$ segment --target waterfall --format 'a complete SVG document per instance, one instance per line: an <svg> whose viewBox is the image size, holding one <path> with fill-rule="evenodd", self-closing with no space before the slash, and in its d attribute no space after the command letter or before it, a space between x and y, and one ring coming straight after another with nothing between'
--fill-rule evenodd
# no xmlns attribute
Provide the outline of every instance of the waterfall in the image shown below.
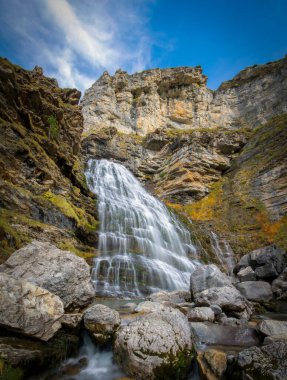
<svg viewBox="0 0 287 380"><path fill-rule="evenodd" d="M91 159L88 163L88 168L85 174L90 190L97 195L98 203L98 212L100 221L99 242L99 255L94 261L92 277L97 294L105 295L136 296L160 290L189 289L190 274L199 263L189 258L196 257L196 251L191 241L189 232L162 203L146 191L140 183L127 168L120 164L104 160L95 160Z"/></svg>

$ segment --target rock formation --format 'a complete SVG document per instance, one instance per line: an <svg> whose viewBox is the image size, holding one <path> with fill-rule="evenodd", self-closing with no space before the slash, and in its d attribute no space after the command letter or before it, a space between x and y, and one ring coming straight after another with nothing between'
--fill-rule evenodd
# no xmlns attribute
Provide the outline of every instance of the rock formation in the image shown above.
<svg viewBox="0 0 287 380"><path fill-rule="evenodd" d="M223 246L227 242L235 253L239 255L268 244L275 243L286 249L287 165L286 159L287 143L286 115L287 93L287 57L264 65L255 65L244 70L231 80L222 84L217 91L207 90L205 77L199 67L194 68L154 69L131 75L119 70L113 77L106 73L85 93L82 103L84 130L82 142L84 161L89 157L110 159L122 162L156 194L178 213L193 220L191 227L208 261L212 258L218 263L212 244L212 231L216 233Z"/></svg>
<svg viewBox="0 0 287 380"><path fill-rule="evenodd" d="M81 135L83 128L83 121L79 105L80 92L75 89L60 89L56 80L44 76L42 70L36 67L33 71L24 70L5 59L0 59L0 125L1 129L0 158L0 193L1 197L0 210L0 262L5 260L11 252L33 239L54 242L59 248L70 249L85 257L95 255L97 238L97 216L94 201L85 183L84 171L79 160Z"/></svg>

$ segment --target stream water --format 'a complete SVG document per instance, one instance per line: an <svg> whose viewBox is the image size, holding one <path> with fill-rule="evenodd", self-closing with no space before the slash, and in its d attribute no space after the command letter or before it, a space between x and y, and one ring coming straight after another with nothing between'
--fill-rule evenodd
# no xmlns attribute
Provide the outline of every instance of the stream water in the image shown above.
<svg viewBox="0 0 287 380"><path fill-rule="evenodd" d="M99 256L95 259L92 277L97 294L108 296L138 296L160 290L171 290L188 289L191 274L199 263L196 259L196 251L191 241L190 233L165 206L164 204L148 193L130 171L120 164L105 160L95 160L91 159L88 163L88 168L85 174L91 191L97 195L100 225L99 242Z"/></svg>

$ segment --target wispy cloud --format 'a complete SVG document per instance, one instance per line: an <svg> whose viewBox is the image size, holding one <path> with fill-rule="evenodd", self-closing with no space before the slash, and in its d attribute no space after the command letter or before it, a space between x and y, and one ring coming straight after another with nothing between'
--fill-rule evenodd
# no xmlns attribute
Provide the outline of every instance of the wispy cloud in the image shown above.
<svg viewBox="0 0 287 380"><path fill-rule="evenodd" d="M20 51L18 53L29 55L31 64L37 64L44 67L45 73L56 77L62 86L76 87L82 90L86 88L105 70L113 72L120 67L130 72L142 70L150 65L151 49L152 42L146 27L147 17L147 6L150 1L116 0L103 0L99 1L83 0L28 0L24 2L20 0L12 0L13 6L6 6L4 0L0 0L3 4L1 20L6 23L7 31Z"/></svg>

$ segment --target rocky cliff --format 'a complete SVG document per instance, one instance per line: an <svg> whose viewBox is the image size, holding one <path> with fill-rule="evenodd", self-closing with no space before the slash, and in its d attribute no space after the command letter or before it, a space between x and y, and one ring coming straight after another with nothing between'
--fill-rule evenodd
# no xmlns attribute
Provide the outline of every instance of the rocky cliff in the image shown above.
<svg viewBox="0 0 287 380"><path fill-rule="evenodd" d="M257 126L265 122L271 117L287 111L287 58L264 65L255 65L242 71L230 81L223 83L217 91L211 91L206 86L207 78L202 73L201 67L184 67L165 69L153 69L130 75L123 71L119 70L111 77L106 71L85 94L83 100L84 132L85 136L99 129L109 127L116 127L118 131L126 133L135 133L139 135L144 135L157 129L184 129L222 127L230 127L235 128L248 126L252 127Z"/></svg>
<svg viewBox="0 0 287 380"><path fill-rule="evenodd" d="M26 71L4 59L0 59L0 123L1 131L0 154L0 192L1 196L0 207L0 261L6 260L8 254L34 238L54 242L60 247L70 249L84 256L94 255L97 238L96 231L98 222L93 198L86 185L83 171L77 158L80 153L80 141L83 128L83 121L79 105L80 92L75 89L60 89L55 79L46 78L38 67L31 71Z"/></svg>
<svg viewBox="0 0 287 380"><path fill-rule="evenodd" d="M130 169L158 196L180 214L193 220L191 227L204 251L212 251L211 231L215 231L221 241L230 245L235 253L241 255L248 251L273 242L286 247L286 218L287 180L286 176L287 136L286 122L287 102L287 57L278 61L250 67L241 72L231 80L222 84L216 92L206 88L206 79L200 67L149 70L132 75L119 70L113 77L106 73L86 92L82 102L84 121L84 130L82 143L84 161L89 157L114 159L121 162Z"/></svg>

